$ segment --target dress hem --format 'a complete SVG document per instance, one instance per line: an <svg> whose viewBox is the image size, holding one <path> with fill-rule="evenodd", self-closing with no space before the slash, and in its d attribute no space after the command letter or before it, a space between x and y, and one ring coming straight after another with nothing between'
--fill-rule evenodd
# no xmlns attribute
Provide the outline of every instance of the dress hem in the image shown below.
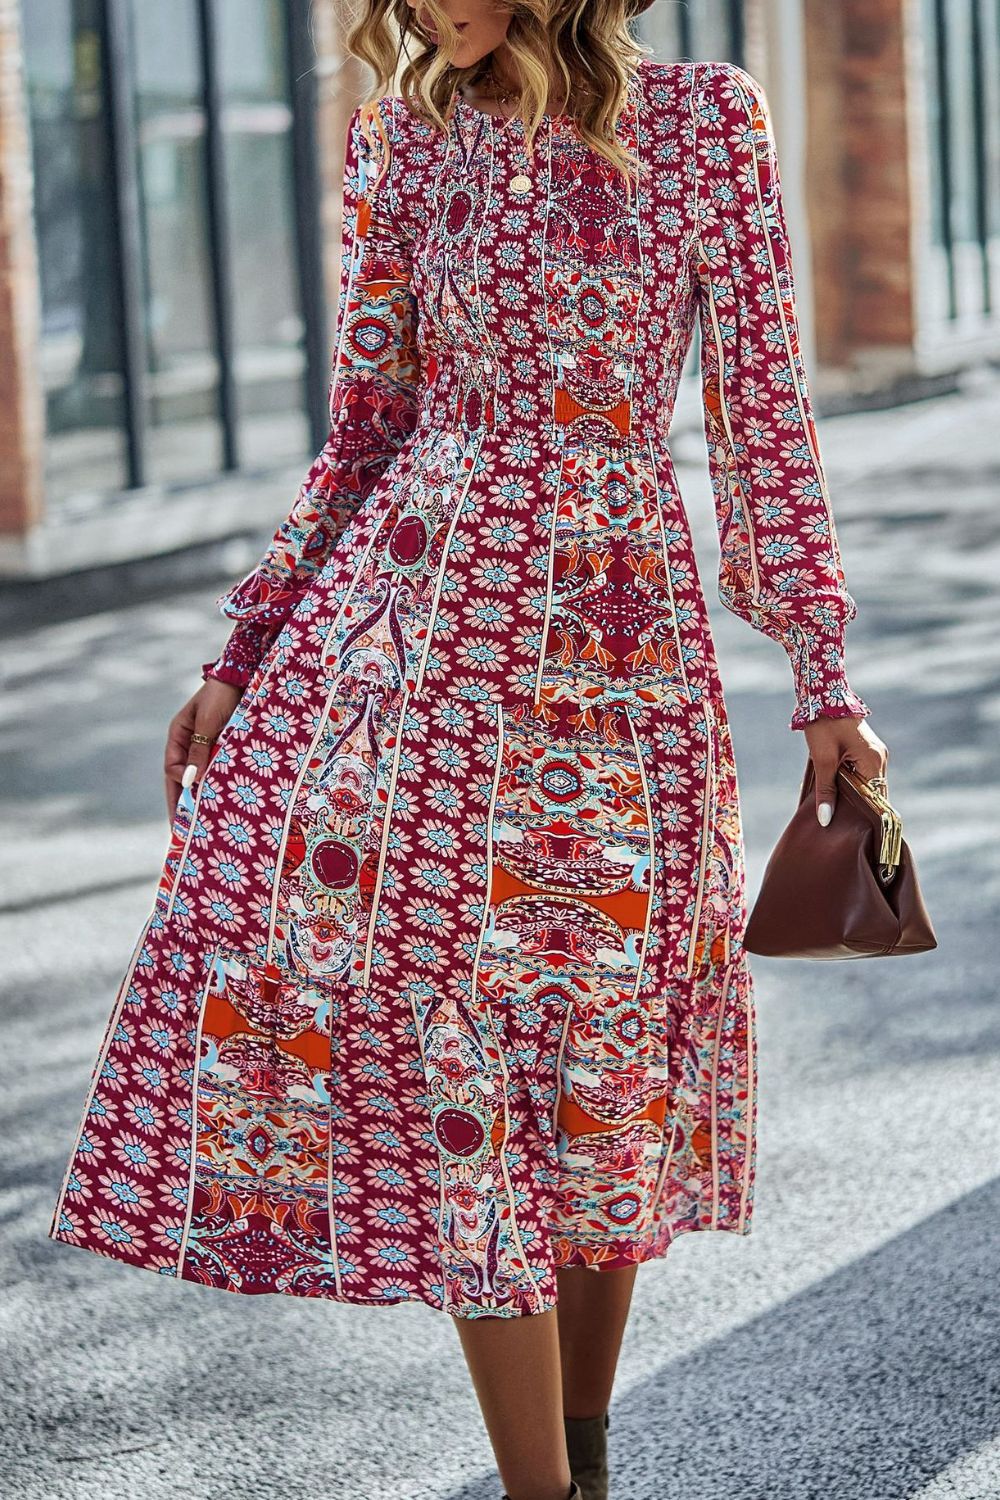
<svg viewBox="0 0 1000 1500"><path fill-rule="evenodd" d="M453 1306L446 1305L445 1299L417 1291L403 1296L379 1298L310 1291L297 1291L293 1288L252 1291L176 1275L176 1270L168 1266L159 1267L148 1261L126 1260L108 1249L93 1243L79 1244L72 1239L50 1230L46 1237L52 1241L121 1265L208 1290L221 1292L231 1296L291 1296L304 1300L334 1302L346 1305L378 1307L394 1307L411 1303L422 1303L435 1311L448 1313L454 1317L512 1317L552 1311L558 1306L558 1298L542 1300L542 1305L518 1306L505 1309L488 1309L462 1314ZM664 1260L672 1244L681 1237L694 1233L726 1233L745 1237L752 1232L752 1220L746 1217L742 1223L722 1224L683 1224L674 1229L664 1245L637 1256L618 1256L612 1264L573 1260L554 1265L553 1271L583 1268L599 1272Z"/></svg>

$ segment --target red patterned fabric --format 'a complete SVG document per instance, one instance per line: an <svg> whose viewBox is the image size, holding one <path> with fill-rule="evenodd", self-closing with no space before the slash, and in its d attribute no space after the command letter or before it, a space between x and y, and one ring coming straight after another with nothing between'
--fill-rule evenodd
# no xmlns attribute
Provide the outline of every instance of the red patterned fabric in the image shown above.
<svg viewBox="0 0 1000 1500"><path fill-rule="evenodd" d="M329 438L260 563L219 601L235 625L225 651L205 672L246 687L201 779L179 802L155 902L118 993L51 1230L58 1240L225 1290L319 1296L380 1305L416 1297L458 1316L516 1316L556 1305L558 1267L623 1265L659 1256L684 1231L750 1229L754 1191L756 1043L751 979L742 945L746 903L738 795L727 716L689 529L667 443L680 369L699 318L724 601L788 650L796 689L795 725L824 714L865 713L843 671L843 632L850 615L802 368L773 143L759 87L729 65L645 62L633 79L618 135L643 166L638 192L579 140L568 116L546 116L531 154L520 121L490 119L459 99L444 135L394 99L379 100L371 133L353 116L345 169L345 239Z"/></svg>
<svg viewBox="0 0 1000 1500"><path fill-rule="evenodd" d="M844 664L843 631L856 611L845 584L800 350L790 256L774 142L763 93L741 70L713 68L697 79L694 98L697 163L693 248L696 255L706 427L722 549L721 598L730 609L786 647L793 669L798 703L790 725L795 729L820 716L866 716L867 707L848 686Z"/></svg>

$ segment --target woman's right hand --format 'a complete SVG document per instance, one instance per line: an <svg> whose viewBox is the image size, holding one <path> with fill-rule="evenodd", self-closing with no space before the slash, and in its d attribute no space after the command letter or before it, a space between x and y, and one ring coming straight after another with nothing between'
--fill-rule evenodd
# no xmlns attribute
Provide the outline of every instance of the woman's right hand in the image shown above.
<svg viewBox="0 0 1000 1500"><path fill-rule="evenodd" d="M214 742L237 707L244 689L209 677L170 722L165 752L164 765L168 819L173 823L180 794L185 784L185 772L190 765L195 770L188 773L188 783L200 779L214 750ZM196 733L207 737L212 743L192 742L191 736Z"/></svg>

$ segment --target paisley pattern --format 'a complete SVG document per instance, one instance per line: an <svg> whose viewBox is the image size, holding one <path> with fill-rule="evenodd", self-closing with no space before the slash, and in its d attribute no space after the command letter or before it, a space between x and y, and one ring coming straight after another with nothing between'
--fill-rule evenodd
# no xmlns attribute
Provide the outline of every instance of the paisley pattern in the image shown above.
<svg viewBox="0 0 1000 1500"><path fill-rule="evenodd" d="M560 1267L617 1267L661 1256L681 1232L751 1229L755 1169L756 1047L752 986L742 943L746 899L738 792L728 722L688 525L667 441L681 363L700 322L707 441L720 530L720 583L725 603L787 648L797 695L793 722L867 711L846 683L842 634L851 617L802 365L772 132L760 88L739 68L644 61L632 79L618 134L641 168L631 186L579 140L568 116L547 117L531 148L520 121L490 120L459 99L442 133L391 97L353 115L345 159L342 276L328 438L259 564L219 600L234 626L222 654L203 671L243 689L200 782L179 801L153 905L115 999L52 1225L53 1237L126 1262L233 1292L316 1296L379 1305L415 1298L460 1317L517 1316L555 1306Z"/></svg>

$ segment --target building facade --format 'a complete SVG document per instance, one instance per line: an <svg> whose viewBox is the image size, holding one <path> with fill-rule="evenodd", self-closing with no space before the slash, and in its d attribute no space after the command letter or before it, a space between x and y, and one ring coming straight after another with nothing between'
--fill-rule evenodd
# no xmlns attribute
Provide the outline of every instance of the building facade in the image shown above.
<svg viewBox="0 0 1000 1500"><path fill-rule="evenodd" d="M291 483L325 439L331 317L337 293L341 160L345 121L366 84L357 64L343 55L337 0L179 0L164 7L135 0L0 0L0 509L0 572L9 577L47 576L273 525L274 482ZM994 0L658 0L637 24L655 57L730 58L765 83L777 131L807 352L819 401L862 399L1000 356L1000 9Z"/></svg>

